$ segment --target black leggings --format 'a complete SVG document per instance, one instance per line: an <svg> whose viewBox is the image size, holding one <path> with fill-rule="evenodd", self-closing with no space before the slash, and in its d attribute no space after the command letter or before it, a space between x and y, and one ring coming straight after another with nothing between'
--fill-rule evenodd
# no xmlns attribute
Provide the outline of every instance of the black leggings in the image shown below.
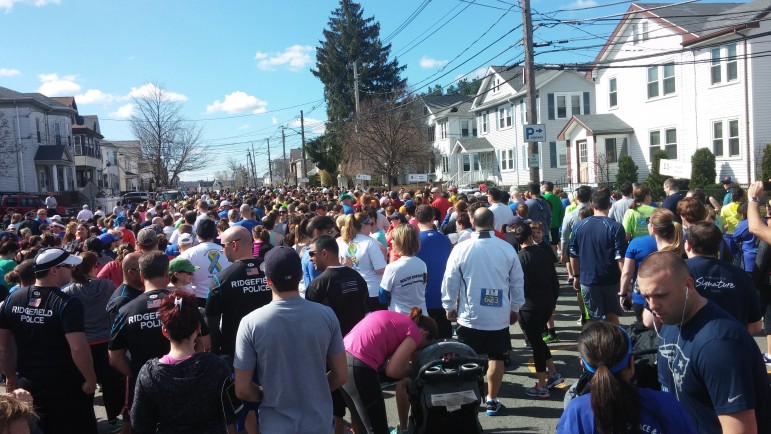
<svg viewBox="0 0 771 434"><path fill-rule="evenodd" d="M123 376L109 364L108 355L108 342L90 345L94 367L98 382L102 384L102 389L103 403L105 407L107 419L114 420L119 416L124 405L124 386L125 382Z"/></svg>
<svg viewBox="0 0 771 434"><path fill-rule="evenodd" d="M342 388L344 398L351 413L353 422L368 434L389 434L385 404L377 371L365 363L346 352L348 371L348 379Z"/></svg>
<svg viewBox="0 0 771 434"><path fill-rule="evenodd" d="M553 311L551 308L546 310L520 310L520 325L531 345L536 372L546 372L546 361L552 358L552 356L547 345L543 340L542 335L545 325L551 316Z"/></svg>

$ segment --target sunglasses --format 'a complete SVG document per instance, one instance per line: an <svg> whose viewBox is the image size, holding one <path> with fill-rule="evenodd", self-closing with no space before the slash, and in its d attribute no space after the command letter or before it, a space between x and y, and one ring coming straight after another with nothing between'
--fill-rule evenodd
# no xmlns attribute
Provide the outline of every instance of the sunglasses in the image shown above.
<svg viewBox="0 0 771 434"><path fill-rule="evenodd" d="M65 264L63 265L59 265L54 268L63 268L72 269L73 267L73 265Z"/></svg>

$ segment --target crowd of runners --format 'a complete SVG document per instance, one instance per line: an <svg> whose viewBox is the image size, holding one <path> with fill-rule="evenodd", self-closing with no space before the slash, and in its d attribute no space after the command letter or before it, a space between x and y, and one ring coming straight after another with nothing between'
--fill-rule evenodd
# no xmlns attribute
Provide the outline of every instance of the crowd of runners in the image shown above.
<svg viewBox="0 0 771 434"><path fill-rule="evenodd" d="M745 191L726 177L724 197L713 198L698 190L681 193L674 179L664 182L666 197L656 204L647 185L621 185L618 190L581 186L567 193L546 182L508 191L483 185L474 193L459 193L456 187L429 186L415 189L264 188L194 194L183 199L82 209L76 218L63 218L44 209L3 215L0 247L0 366L8 392L0 397L0 432L97 433L93 394L100 387L110 432L163 433L408 433L410 405L408 387L418 352L439 339L457 339L488 359L482 409L490 417L502 413L499 394L511 347L510 325L519 324L531 352L536 375L523 392L533 399L551 399L553 388L563 382L548 346L561 340L553 319L560 287L555 266L565 264L574 290L580 362L589 379L587 387L573 392L556 430L561 433L618 432L771 433L771 397L766 365L771 365L771 342L761 351L751 336L771 330L771 229L762 215L763 183L753 184ZM638 330L652 330L658 342L656 390L636 387L633 341ZM382 382L394 381L399 425L389 428ZM617 326L624 311L633 311L639 326L630 330Z"/></svg>

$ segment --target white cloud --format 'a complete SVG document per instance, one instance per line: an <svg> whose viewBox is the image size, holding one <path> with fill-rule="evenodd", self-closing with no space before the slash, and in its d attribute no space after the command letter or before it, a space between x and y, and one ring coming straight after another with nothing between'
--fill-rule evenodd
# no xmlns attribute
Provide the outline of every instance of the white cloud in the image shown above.
<svg viewBox="0 0 771 434"><path fill-rule="evenodd" d="M440 60L425 56L422 56L419 63L421 68L426 69L434 69L445 65L449 62L446 60Z"/></svg>
<svg viewBox="0 0 771 434"><path fill-rule="evenodd" d="M0 68L0 77L10 77L15 76L20 74L20 71L16 69L8 68Z"/></svg>
<svg viewBox="0 0 771 434"><path fill-rule="evenodd" d="M218 112L223 112L233 114L250 111L255 114L263 113L266 111L268 103L244 92L240 91L235 91L225 97L222 102L218 100L207 106L206 111L207 114Z"/></svg>
<svg viewBox="0 0 771 434"><path fill-rule="evenodd" d="M314 118L304 117L304 124L306 135L310 133L321 135L325 132L325 122ZM299 130L301 128L301 124L299 119L294 119L289 125L289 127Z"/></svg>
<svg viewBox="0 0 771 434"><path fill-rule="evenodd" d="M289 70L296 71L303 69L312 62L311 53L316 49L312 46L302 45L295 44L287 48L282 52L272 53L257 52L254 59L258 60L258 67L263 70L274 70L282 66L287 66Z"/></svg>
<svg viewBox="0 0 771 434"><path fill-rule="evenodd" d="M598 2L594 0L575 0L574 2L567 5L562 8L567 9L580 9L585 8L594 7L598 6Z"/></svg>
<svg viewBox="0 0 771 434"><path fill-rule="evenodd" d="M38 7L42 7L51 4L60 4L62 0L0 0L0 9L4 9L8 13L12 11L14 4L18 3L27 4L31 4Z"/></svg>
<svg viewBox="0 0 771 434"><path fill-rule="evenodd" d="M238 128L244 130L251 128L249 124L243 124L238 127Z"/></svg>
<svg viewBox="0 0 771 434"><path fill-rule="evenodd" d="M128 103L119 107L116 111L108 114L110 117L118 119L130 119L133 114L136 106L132 103Z"/></svg>
<svg viewBox="0 0 771 434"><path fill-rule="evenodd" d="M273 116L271 120L273 125L277 125L278 123L278 118L274 116Z"/></svg>
<svg viewBox="0 0 771 434"><path fill-rule="evenodd" d="M76 82L77 76L73 75L69 75L60 77L55 73L49 74L39 74L38 77L41 82L38 92L50 97L53 96L67 96L75 94L81 90L81 86Z"/></svg>
<svg viewBox="0 0 771 434"><path fill-rule="evenodd" d="M110 103L124 99L121 96L109 94L97 89L89 89L85 93L74 96L76 101L78 105L96 104L105 104Z"/></svg>
<svg viewBox="0 0 771 434"><path fill-rule="evenodd" d="M155 94L160 90L155 84L151 83L146 83L141 86L137 88L133 87L129 93L126 98L142 98L150 96ZM178 102L187 101L188 97L183 94L172 92L164 88L164 93L166 98L171 101L176 101Z"/></svg>

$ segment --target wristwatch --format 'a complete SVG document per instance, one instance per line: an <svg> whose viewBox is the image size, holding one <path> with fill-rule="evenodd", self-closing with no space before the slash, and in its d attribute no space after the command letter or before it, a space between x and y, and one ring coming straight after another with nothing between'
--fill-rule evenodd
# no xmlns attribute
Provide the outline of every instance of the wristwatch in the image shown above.
<svg viewBox="0 0 771 434"><path fill-rule="evenodd" d="M749 198L750 202L752 202L759 203L759 199L756 197L751 197Z"/></svg>

